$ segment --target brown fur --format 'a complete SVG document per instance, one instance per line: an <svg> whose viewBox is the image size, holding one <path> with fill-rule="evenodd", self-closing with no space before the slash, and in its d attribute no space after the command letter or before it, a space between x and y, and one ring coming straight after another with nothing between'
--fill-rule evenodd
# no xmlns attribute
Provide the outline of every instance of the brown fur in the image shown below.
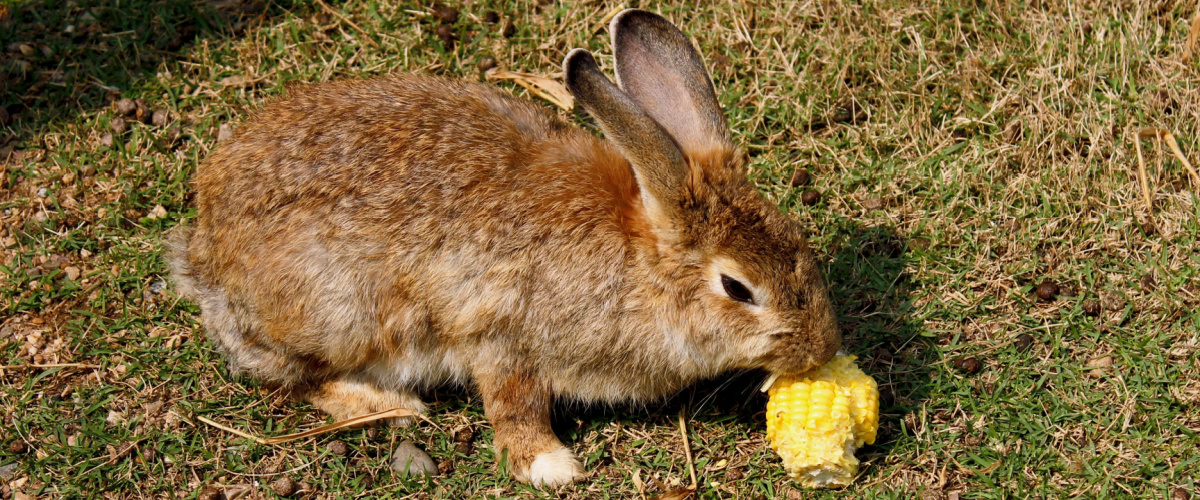
<svg viewBox="0 0 1200 500"><path fill-rule="evenodd" d="M794 373L829 359L841 344L825 286L797 226L747 184L740 152L725 139L673 151L673 141L636 145L631 135L603 141L547 115L540 107L486 86L413 75L310 85L264 107L202 165L194 180L198 215L194 226L173 241L172 271L180 290L198 300L208 335L236 369L298 391L338 419L392 405L423 411L414 390L448 381L471 383L480 391L500 449L505 449L517 479L556 485L582 473L548 426L552 403L560 399L593 402L643 401L664 396L695 380L742 367ZM623 125L619 117L640 114L636 101L576 92L584 106L615 111L596 114L606 130ZM659 147L658 157L675 159L656 167L680 182L671 190L647 184L646 166L624 152ZM720 289L718 274L735 274L755 291L757 305L732 300ZM654 191L669 217L651 217L648 190Z"/></svg>

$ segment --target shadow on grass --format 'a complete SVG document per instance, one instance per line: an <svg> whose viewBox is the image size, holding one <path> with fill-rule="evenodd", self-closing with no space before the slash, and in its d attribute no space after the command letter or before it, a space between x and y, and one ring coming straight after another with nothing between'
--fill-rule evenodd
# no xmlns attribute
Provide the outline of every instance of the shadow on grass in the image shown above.
<svg viewBox="0 0 1200 500"><path fill-rule="evenodd" d="M79 113L105 106L123 95L135 97L140 83L153 75L163 64L185 59L189 48L205 39L220 39L239 36L250 26L266 22L289 11L310 12L309 2L282 0L44 0L34 1L0 0L0 84L1 126L2 142L34 138L52 122L69 121Z"/></svg>
<svg viewBox="0 0 1200 500"><path fill-rule="evenodd" d="M868 227L851 218L837 217L814 246L826 249L818 258L824 261L823 267L844 334L846 351L857 356L860 367L879 382L881 394L881 423L877 442L857 453L867 473L872 463L879 463L905 438L902 429L904 415L920 408L930 392L930 365L936 360L928 346L930 341L920 336L920 321L910 316L912 284L905 271L908 261L928 246L928 240L919 237L907 242L892 228L881 226ZM674 427L680 411L687 411L694 435L718 448L728 448L742 437L728 439L729 446L719 444L721 431L741 436L753 432L765 434L766 394L759 390L767 374L752 371L728 374L692 385L668 400L639 407L570 407L556 410L555 427L564 441L578 449L591 447L582 441L590 430L600 430L614 422L631 425L650 423ZM455 389L432 394L433 406L459 407L468 394ZM631 457L613 457L610 449L587 465L599 468ZM754 468L771 467L765 463L755 463ZM682 456L671 457L672 462L682 462ZM694 450L704 445L693 443Z"/></svg>

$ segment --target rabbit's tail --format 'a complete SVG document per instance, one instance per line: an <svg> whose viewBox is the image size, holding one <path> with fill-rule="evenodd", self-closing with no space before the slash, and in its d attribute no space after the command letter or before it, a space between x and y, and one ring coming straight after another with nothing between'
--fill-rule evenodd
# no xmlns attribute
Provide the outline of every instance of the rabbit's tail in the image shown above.
<svg viewBox="0 0 1200 500"><path fill-rule="evenodd" d="M245 325L254 323L247 321L239 321L239 313L231 306L224 289L219 285L197 274L189 257L189 246L193 232L192 228L180 226L172 231L165 240L167 251L167 264L177 293L193 300L200 305L201 317L207 336L221 354L228 360L230 371L234 373L246 373L268 382L285 386L295 386L302 383L302 372L291 358L260 343L248 341L244 331Z"/></svg>

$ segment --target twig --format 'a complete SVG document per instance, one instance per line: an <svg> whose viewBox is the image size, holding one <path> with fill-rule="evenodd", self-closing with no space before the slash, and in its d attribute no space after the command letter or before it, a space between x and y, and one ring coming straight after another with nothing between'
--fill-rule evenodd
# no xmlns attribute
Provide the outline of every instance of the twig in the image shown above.
<svg viewBox="0 0 1200 500"><path fill-rule="evenodd" d="M1182 63L1187 64L1194 53L1197 45L1200 41L1200 7L1198 7L1197 12L1194 16L1191 25L1182 58Z"/></svg>
<svg viewBox="0 0 1200 500"><path fill-rule="evenodd" d="M694 491L698 487L697 478L689 441L687 434L687 427L685 417L685 413L682 409L679 415L679 424L683 441L685 454L688 466L691 483L691 487Z"/></svg>
<svg viewBox="0 0 1200 500"><path fill-rule="evenodd" d="M378 45L368 36L367 32L339 12L333 9L322 0L316 0L321 7L330 14L335 16L359 32L362 37L362 39L373 47L378 48Z"/></svg>
<svg viewBox="0 0 1200 500"><path fill-rule="evenodd" d="M1200 175L1183 153L1172 133L1166 130L1155 128L1150 128L1139 131L1139 140L1142 139L1152 137L1165 140L1175 156L1176 156L1188 171L1196 187L1200 188Z"/></svg>
<svg viewBox="0 0 1200 500"><path fill-rule="evenodd" d="M55 363L51 364L41 364L19 365L6 365L0 366L0 370L17 369L35 369L58 368L80 368L97 369L102 367L99 365L80 363Z"/></svg>
<svg viewBox="0 0 1200 500"><path fill-rule="evenodd" d="M279 444L332 432L338 430L388 418L419 417L416 413L406 409L396 408L371 414L355 417L328 425L297 433L269 438L261 438L253 435L218 423L201 416L196 417L199 421L227 432L259 443L268 445Z"/></svg>
<svg viewBox="0 0 1200 500"><path fill-rule="evenodd" d="M1146 171L1144 159L1141 146L1141 137L1139 133L1135 138L1135 147L1138 161L1139 177L1141 188L1148 213L1148 217L1152 217L1152 203Z"/></svg>

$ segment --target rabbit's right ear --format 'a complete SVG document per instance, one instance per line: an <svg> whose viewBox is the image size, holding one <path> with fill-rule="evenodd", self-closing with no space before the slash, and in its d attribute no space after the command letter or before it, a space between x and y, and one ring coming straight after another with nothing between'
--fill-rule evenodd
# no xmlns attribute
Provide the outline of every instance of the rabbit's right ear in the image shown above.
<svg viewBox="0 0 1200 500"><path fill-rule="evenodd" d="M577 100L598 121L606 136L632 164L644 204L652 222L659 230L670 230L676 217L688 170L682 154L669 134L629 97L605 76L591 53L577 47L566 56L563 65L567 86Z"/></svg>

